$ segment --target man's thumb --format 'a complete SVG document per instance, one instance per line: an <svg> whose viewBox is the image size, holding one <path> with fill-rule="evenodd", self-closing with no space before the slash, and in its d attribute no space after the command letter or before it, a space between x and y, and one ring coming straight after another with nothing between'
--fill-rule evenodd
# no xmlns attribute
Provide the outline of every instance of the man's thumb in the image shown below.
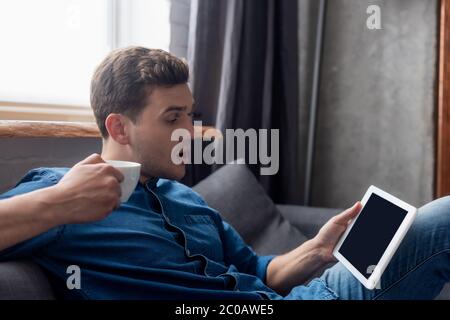
<svg viewBox="0 0 450 320"><path fill-rule="evenodd" d="M357 201L354 205L343 212L336 217L336 222L340 224L345 224L349 222L349 221L357 216L361 210L362 206L361 202Z"/></svg>

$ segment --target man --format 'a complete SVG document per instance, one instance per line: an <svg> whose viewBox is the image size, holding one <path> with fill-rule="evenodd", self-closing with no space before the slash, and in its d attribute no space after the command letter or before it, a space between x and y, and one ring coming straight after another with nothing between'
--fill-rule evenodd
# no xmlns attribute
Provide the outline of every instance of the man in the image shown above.
<svg viewBox="0 0 450 320"><path fill-rule="evenodd" d="M339 263L329 269L320 277L306 283L316 271L334 260L331 252L347 225L362 209L359 202L325 224L316 236L292 251L280 256L258 256L242 240L234 229L228 224L191 189L174 181L183 177L185 170L184 164L176 165L171 161L171 151L177 142L171 141L171 133L176 129L186 129L193 133L191 117L194 102L188 86L188 67L183 61L161 50L150 50L138 46L113 51L98 67L93 77L91 89L91 103L103 140L102 158L133 161L142 163L141 179L130 199L100 221L84 223L63 218L67 213L61 209L51 220L37 218L29 223L45 223L46 232L11 247L0 253L1 259L31 258L48 272L58 296L65 298L106 299L354 299L434 298L449 279L450 271L449 235L450 219L450 198L442 198L421 208L414 224L382 278L381 289L371 291L366 289ZM63 183L67 169L42 169L29 172L15 188L1 197L6 198ZM69 290L66 285L66 268L70 265L78 265L81 271L81 289Z"/></svg>

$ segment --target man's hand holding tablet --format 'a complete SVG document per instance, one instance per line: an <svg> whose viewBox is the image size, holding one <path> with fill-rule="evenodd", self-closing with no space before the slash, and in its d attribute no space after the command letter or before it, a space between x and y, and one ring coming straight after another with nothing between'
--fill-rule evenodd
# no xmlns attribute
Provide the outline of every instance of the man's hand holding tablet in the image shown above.
<svg viewBox="0 0 450 320"><path fill-rule="evenodd" d="M314 237L313 241L315 241L316 246L320 248L321 261L325 264L337 261L333 254L333 250L340 239L353 219L358 215L361 210L362 206L361 202L358 201L351 207L339 214L330 219L320 230L318 234Z"/></svg>
<svg viewBox="0 0 450 320"><path fill-rule="evenodd" d="M338 242L332 251L332 255L338 260L368 289L374 289L380 280L381 276L413 222L417 212L416 208L389 194L371 185L360 203L356 203L353 207L336 216L324 225L315 239L322 245L324 256L330 261L334 261L330 256L330 246Z"/></svg>

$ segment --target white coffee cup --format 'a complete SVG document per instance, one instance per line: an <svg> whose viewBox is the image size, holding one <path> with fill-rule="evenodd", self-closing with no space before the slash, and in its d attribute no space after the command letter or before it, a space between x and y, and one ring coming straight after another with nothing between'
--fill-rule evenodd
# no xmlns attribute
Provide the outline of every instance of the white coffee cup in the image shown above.
<svg viewBox="0 0 450 320"><path fill-rule="evenodd" d="M129 198L135 189L140 177L141 164L139 163L126 161L112 160L106 160L105 162L109 164L118 170L123 174L124 180L120 184L122 194L120 200L122 202L126 202Z"/></svg>

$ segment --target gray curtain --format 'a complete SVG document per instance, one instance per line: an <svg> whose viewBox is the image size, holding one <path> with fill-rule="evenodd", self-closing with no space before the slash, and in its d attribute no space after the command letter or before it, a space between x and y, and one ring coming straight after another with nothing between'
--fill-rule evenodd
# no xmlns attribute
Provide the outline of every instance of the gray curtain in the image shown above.
<svg viewBox="0 0 450 320"><path fill-rule="evenodd" d="M197 109L202 115L203 125L212 125L222 130L229 128L280 129L280 165L278 173L272 176L260 176L258 165L249 166L274 200L280 203L300 203L302 193L299 160L299 139L300 135L299 116L299 73L298 0L214 0L192 0L188 44L188 59L192 70L191 85L196 101ZM193 184L217 168L195 165L191 170L188 183Z"/></svg>

